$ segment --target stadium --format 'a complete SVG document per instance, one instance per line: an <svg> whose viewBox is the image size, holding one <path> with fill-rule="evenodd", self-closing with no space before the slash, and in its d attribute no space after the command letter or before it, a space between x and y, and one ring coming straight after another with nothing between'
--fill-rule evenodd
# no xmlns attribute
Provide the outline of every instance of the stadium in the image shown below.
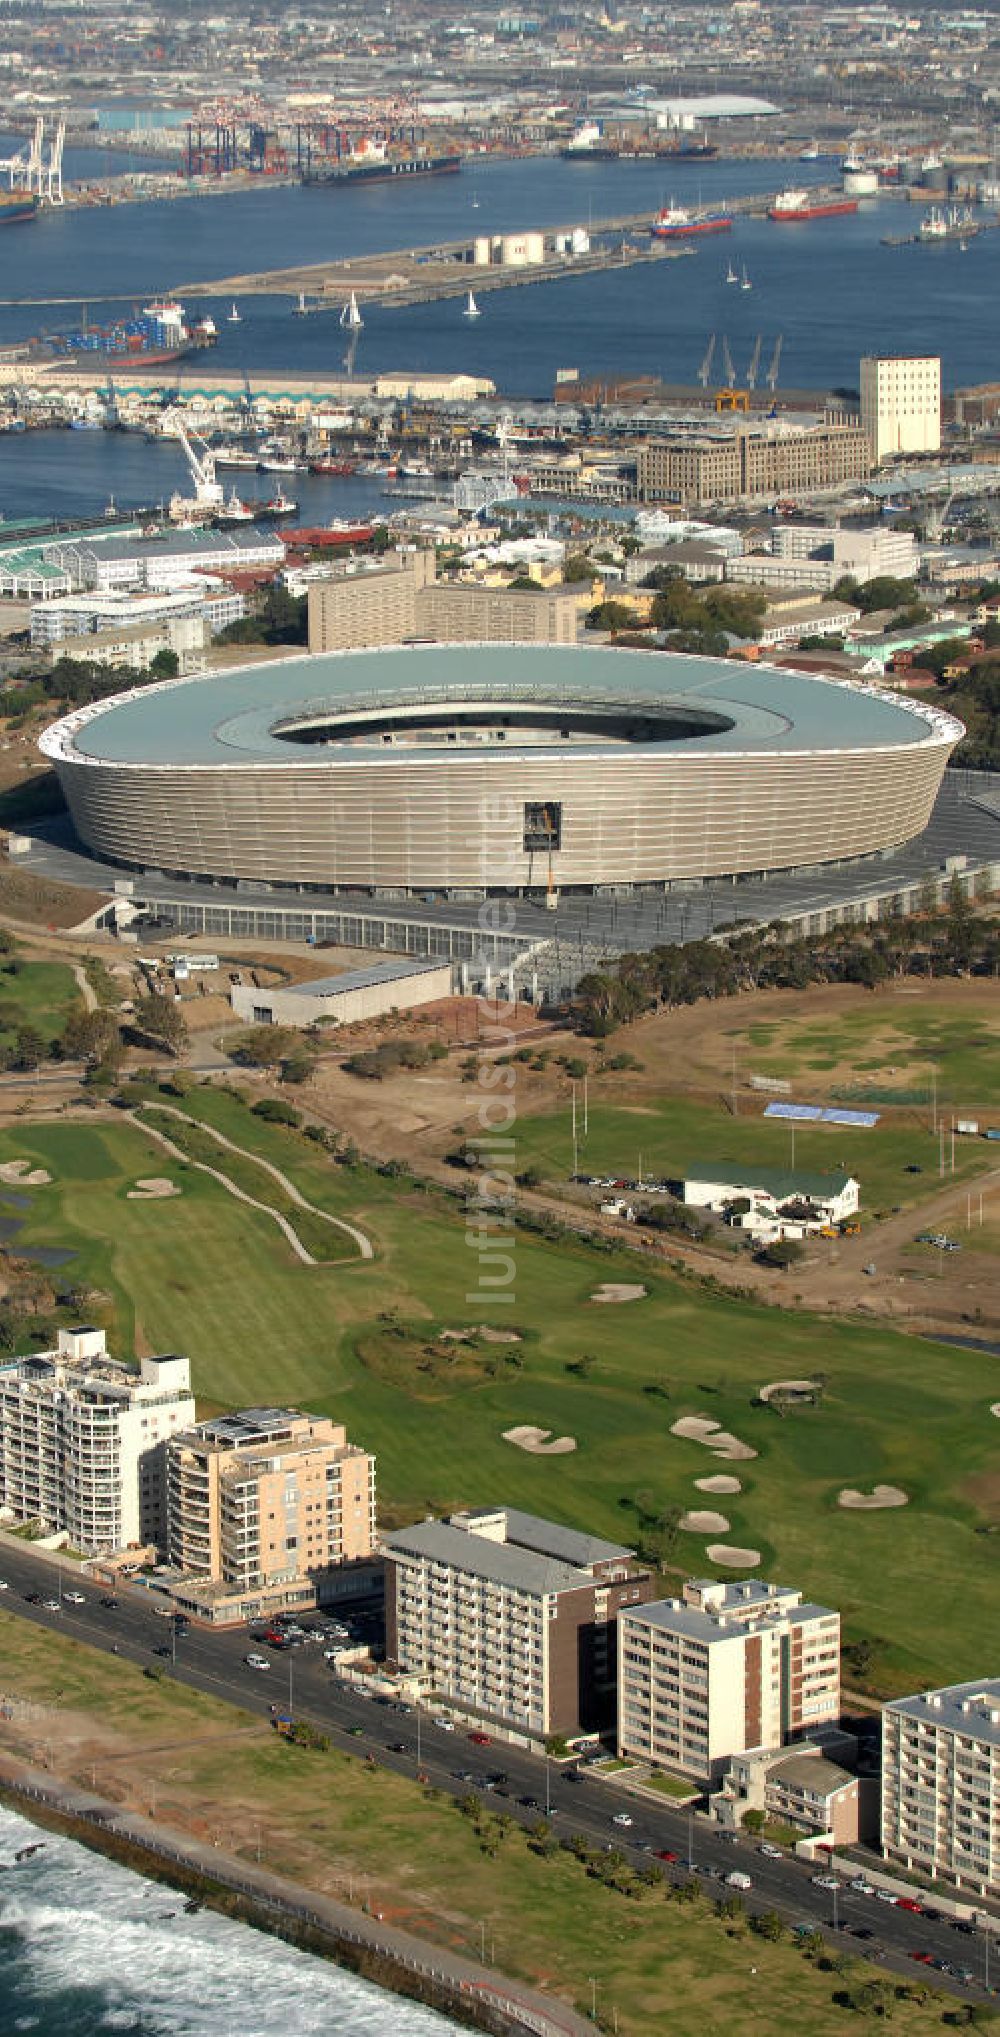
<svg viewBox="0 0 1000 2037"><path fill-rule="evenodd" d="M544 904L575 896L660 893L724 880L751 881L889 855L926 829L962 724L915 700L764 665L593 648L476 644L407 647L300 657L137 689L74 712L46 731L41 746L57 770L79 841L106 865L196 885L304 894L360 892L374 899L471 900L496 892Z"/></svg>

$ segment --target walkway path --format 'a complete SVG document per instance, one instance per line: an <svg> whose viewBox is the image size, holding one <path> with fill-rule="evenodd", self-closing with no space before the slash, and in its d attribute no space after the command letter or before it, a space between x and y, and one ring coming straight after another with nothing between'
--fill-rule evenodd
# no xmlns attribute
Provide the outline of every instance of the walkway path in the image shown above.
<svg viewBox="0 0 1000 2037"><path fill-rule="evenodd" d="M311 1204L288 1178L274 1165L248 1150L240 1147L209 1125L171 1106L157 1102L157 1110L206 1133L225 1149L261 1168L275 1179L295 1204L314 1217L345 1233L357 1247L361 1258L370 1261L376 1256L372 1242L358 1227ZM302 1262L313 1266L324 1263L310 1254L286 1217L271 1206L252 1197L221 1171L190 1157L166 1135L147 1122L140 1110L130 1114L134 1123L175 1157L212 1177L239 1201L269 1216L275 1221Z"/></svg>
<svg viewBox="0 0 1000 2037"><path fill-rule="evenodd" d="M337 1945L368 1948L407 1973L435 1982L453 1994L457 2008L478 1998L508 2017L510 2030L534 2033L534 2037L586 2037L594 2025L567 2005L479 1963L425 1942L409 1933L358 1912L347 1905L157 1823L5 1756L0 1757L0 1781L30 1805L32 1800L137 1844L153 1854L238 1891L251 1901L330 1935L333 1950Z"/></svg>

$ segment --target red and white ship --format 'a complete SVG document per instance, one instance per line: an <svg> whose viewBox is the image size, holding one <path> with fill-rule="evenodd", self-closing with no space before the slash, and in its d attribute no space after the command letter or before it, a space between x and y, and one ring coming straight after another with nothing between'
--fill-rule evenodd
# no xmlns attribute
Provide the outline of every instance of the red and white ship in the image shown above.
<svg viewBox="0 0 1000 2037"><path fill-rule="evenodd" d="M678 239L730 231L732 224L731 215L722 212L693 214L685 209L671 205L661 210L650 229L652 236L658 239Z"/></svg>
<svg viewBox="0 0 1000 2037"><path fill-rule="evenodd" d="M781 223L806 221L829 217L853 214L858 211L858 199L846 197L822 199L805 190L786 190L777 196L773 206L768 209L768 219Z"/></svg>

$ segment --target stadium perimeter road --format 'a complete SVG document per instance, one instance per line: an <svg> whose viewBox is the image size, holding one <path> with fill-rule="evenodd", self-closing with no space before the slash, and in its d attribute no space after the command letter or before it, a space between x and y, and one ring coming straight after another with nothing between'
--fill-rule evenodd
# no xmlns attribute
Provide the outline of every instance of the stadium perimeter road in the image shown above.
<svg viewBox="0 0 1000 2037"><path fill-rule="evenodd" d="M664 944L691 942L732 930L815 914L940 875L949 858L964 857L971 866L1000 862L1000 776L951 768L946 773L930 824L920 836L892 855L808 872L779 875L762 882L719 882L654 896L563 896L554 912L517 898L490 901L502 910L502 933L525 952L544 943L547 952L539 958L540 988L553 996L602 960ZM446 954L448 933L465 936L464 954L486 926L490 940L497 925L476 902L375 898L357 893L305 894L285 890L233 889L122 870L92 858L79 843L66 816L30 833L31 848L16 863L38 877L112 893L124 877L132 881L136 901L155 900L158 907L256 909L263 913L330 911L406 929L408 952ZM518 977L523 981L531 966L523 962Z"/></svg>
<svg viewBox="0 0 1000 2037"><path fill-rule="evenodd" d="M181 1638L147 1589L121 1587L115 1612L101 1605L101 1586L54 1560L5 1537L0 1544L0 1607L43 1627L148 1667L153 1663L179 1682L265 1718L276 1705L332 1734L337 1746L412 1778L418 1765L434 1785L459 1798L482 1786L493 1771L506 1773L497 1807L530 1827L549 1811L558 1835L579 1833L595 1844L620 1849L635 1867L665 1848L678 1857L664 1866L665 1874L686 1879L690 1860L708 1890L736 1866L751 1874L753 1887L744 1898L750 1911L776 1910L785 1921L833 1932L835 1918L841 1945L912 1979L917 1970L912 1954L925 1951L977 1976L974 1981L935 1971L932 1982L970 2001L983 2001L984 1940L959 1934L946 1920L930 1920L851 1892L844 1882L834 1894L813 1885L814 1865L793 1858L769 1859L746 1837L732 1844L704 1820L626 1792L619 1777L606 1780L583 1771L573 1780L563 1768L496 1738L488 1749L471 1746L465 1730L447 1732L425 1711L418 1722L415 1712L403 1716L338 1679L314 1645L280 1654L250 1640L245 1630L216 1632L193 1626ZM87 1596L84 1607L63 1600L59 1612L25 1602L25 1591L56 1598L60 1577ZM273 1663L268 1675L248 1669L243 1657L259 1647ZM627 1808L632 1827L616 1827L613 1816ZM885 1873L884 1864L873 1855L870 1867ZM406 1753L393 1752L394 1742L406 1743Z"/></svg>

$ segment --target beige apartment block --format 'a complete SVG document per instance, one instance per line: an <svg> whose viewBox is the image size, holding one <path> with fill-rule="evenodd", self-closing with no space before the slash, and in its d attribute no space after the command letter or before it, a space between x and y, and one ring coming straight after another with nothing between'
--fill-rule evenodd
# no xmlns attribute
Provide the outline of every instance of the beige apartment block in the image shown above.
<svg viewBox="0 0 1000 2037"><path fill-rule="evenodd" d="M938 356L902 356L894 357L862 357L860 364L861 420L876 466L891 456L937 453L941 444L941 362Z"/></svg>
<svg viewBox="0 0 1000 2037"><path fill-rule="evenodd" d="M348 1441L344 1425L286 1408L252 1407L205 1421L175 1437L168 1453L167 1476L170 1561L183 1576L186 1590L175 1593L206 1618L241 1619L272 1606L312 1601L325 1576L335 1569L371 1557L375 1543L375 1459Z"/></svg>
<svg viewBox="0 0 1000 2037"><path fill-rule="evenodd" d="M104 1330L82 1327L59 1330L56 1350L10 1359L0 1365L0 1520L15 1525L38 1521L47 1533L65 1532L72 1547L91 1555L166 1545L166 1449L169 1439L192 1421L195 1412L188 1359L172 1356L142 1359L138 1372L109 1358Z"/></svg>
<svg viewBox="0 0 1000 2037"><path fill-rule="evenodd" d="M397 553L375 565L343 566L310 586L308 600L309 652L340 651L423 640L446 642L576 643L582 601L580 588L514 589L438 580L432 550Z"/></svg>
<svg viewBox="0 0 1000 2037"><path fill-rule="evenodd" d="M803 1601L799 1592L759 1581L737 1583L703 1580L686 1583L683 1597L623 1610L619 1618L618 1737L621 1753L704 1780L720 1778L732 1756L757 1748L773 1748L836 1720L840 1704L839 1613Z"/></svg>
<svg viewBox="0 0 1000 2037"><path fill-rule="evenodd" d="M883 1856L1000 1900L1000 1677L949 1686L893 1701L883 1708L881 1840Z"/></svg>

